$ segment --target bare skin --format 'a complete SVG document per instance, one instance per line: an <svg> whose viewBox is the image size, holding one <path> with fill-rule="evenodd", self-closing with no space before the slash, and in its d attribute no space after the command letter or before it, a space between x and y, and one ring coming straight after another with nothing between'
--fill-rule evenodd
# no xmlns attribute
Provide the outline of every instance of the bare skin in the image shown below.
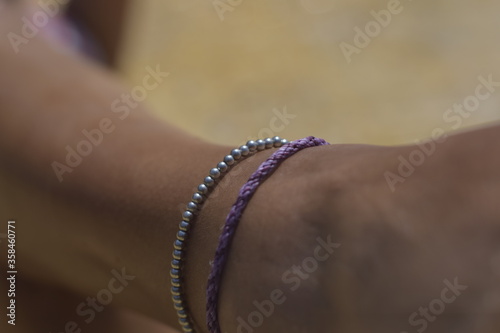
<svg viewBox="0 0 500 333"><path fill-rule="evenodd" d="M497 332L500 327L499 272L500 164L500 126L494 126L448 137L393 193L383 177L386 171L398 172L398 155L408 156L416 146L384 147L357 145L338 145L307 149L290 158L261 186L249 205L240 224L223 281L220 308L222 332L237 332L239 325L256 309L254 302L268 301L276 288L284 291L272 314L256 327L254 332L412 332L421 326L410 326L408 316L441 296L445 279L467 287L440 315L429 321L427 332ZM169 257L180 214L179 205L186 202L200 179L230 148L205 142L156 119L140 104L122 121L111 111L110 104L128 90L113 74L40 35L15 54L5 38L0 39L0 167L1 220L17 219L20 240L17 246L25 293L55 288L61 299L52 323L19 299L19 318L26 333L43 326L52 332L61 332L67 320L83 321L74 314L75 306L108 286L113 270L124 270L134 277L94 325L102 321L108 331L124 332L123 320L111 318L115 307L129 308L172 328L179 328L169 296ZM187 262L187 294L199 332L205 332L205 285L221 225L243 182L271 152L263 152L244 161L218 185L224 190L209 199L193 231ZM65 159L67 145L74 147L84 138L81 131L98 128L103 118L112 119L115 129L60 182L51 165ZM294 284L282 276L295 266L303 266L305 258L314 257L319 238L341 244L311 272L296 267ZM21 8L10 7L0 12L0 34L19 30ZM2 270L6 266L4 255L0 259Z"/></svg>

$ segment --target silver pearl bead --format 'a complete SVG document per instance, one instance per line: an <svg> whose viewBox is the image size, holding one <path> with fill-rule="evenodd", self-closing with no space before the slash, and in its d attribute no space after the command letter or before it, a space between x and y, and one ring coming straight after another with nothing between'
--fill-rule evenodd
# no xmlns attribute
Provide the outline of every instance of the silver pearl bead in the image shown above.
<svg viewBox="0 0 500 333"><path fill-rule="evenodd" d="M200 204L204 201L204 197L199 193L197 192L195 193L194 193L192 197L192 201L198 204Z"/></svg>
<svg viewBox="0 0 500 333"><path fill-rule="evenodd" d="M226 172L228 170L229 166L224 162L220 162L217 164L217 168L221 171L219 172Z"/></svg>
<svg viewBox="0 0 500 333"><path fill-rule="evenodd" d="M174 259L181 260L184 258L185 253L182 251L180 251L176 249L175 248L172 255Z"/></svg>
<svg viewBox="0 0 500 333"><path fill-rule="evenodd" d="M186 209L191 212L193 212L197 211L198 207L198 205L194 202L192 201L187 204L187 208Z"/></svg>
<svg viewBox="0 0 500 333"><path fill-rule="evenodd" d="M178 240L185 241L187 237L187 233L185 231L181 230L179 230L176 237Z"/></svg>
<svg viewBox="0 0 500 333"><path fill-rule="evenodd" d="M185 221L181 221L179 225L179 229L183 231L188 231L191 226L191 224L189 222Z"/></svg>
<svg viewBox="0 0 500 333"><path fill-rule="evenodd" d="M182 240L176 239L174 242L174 249L179 250L183 250L185 246L185 244ZM173 275L172 278L175 278Z"/></svg>
<svg viewBox="0 0 500 333"><path fill-rule="evenodd" d="M241 150L241 155L243 156L247 156L250 152L249 148L247 147L249 146L243 145L239 147L240 152Z"/></svg>
<svg viewBox="0 0 500 333"><path fill-rule="evenodd" d="M274 146L274 142L272 138L267 138L264 140L265 144L265 148L268 149L272 148Z"/></svg>
<svg viewBox="0 0 500 333"><path fill-rule="evenodd" d="M264 150L266 145L264 140L260 139L256 141L257 145L257 150L260 151Z"/></svg>
<svg viewBox="0 0 500 333"><path fill-rule="evenodd" d="M193 219L194 215L193 213L187 210L185 211L184 211L182 216L183 220L189 222Z"/></svg>
<svg viewBox="0 0 500 333"><path fill-rule="evenodd" d="M240 150L238 149L233 149L230 154L231 154L231 155L235 160L239 160L240 159L242 155Z"/></svg>
<svg viewBox="0 0 500 333"><path fill-rule="evenodd" d="M274 147L278 148L282 146L281 138L278 136L276 136L272 138Z"/></svg>
<svg viewBox="0 0 500 333"><path fill-rule="evenodd" d="M215 181L212 177L209 176L205 177L204 182L204 183L207 187L211 187L215 185Z"/></svg>
<svg viewBox="0 0 500 333"><path fill-rule="evenodd" d="M181 277L181 273L180 270L176 269L172 269L171 268L170 273L171 278L179 278ZM181 293L181 292L180 288L174 287L173 286L172 291L173 293L177 293L177 292Z"/></svg>
<svg viewBox="0 0 500 333"><path fill-rule="evenodd" d="M226 155L223 160L224 160L225 163L230 166L234 164L235 162L235 160L233 156L231 155Z"/></svg>
<svg viewBox="0 0 500 333"><path fill-rule="evenodd" d="M208 187L204 184L200 184L198 187L198 192L203 193L201 194L206 194L208 191Z"/></svg>
<svg viewBox="0 0 500 333"><path fill-rule="evenodd" d="M209 174L212 178L216 179L220 177L221 173L218 168L212 168L209 173Z"/></svg>
<svg viewBox="0 0 500 333"><path fill-rule="evenodd" d="M252 140L249 140L246 144L246 145L249 149L250 152L253 152L257 150L257 145L256 141Z"/></svg>
<svg viewBox="0 0 500 333"><path fill-rule="evenodd" d="M282 139L281 141L282 145L288 144L290 142L286 139Z"/></svg>
<svg viewBox="0 0 500 333"><path fill-rule="evenodd" d="M174 259L171 262L171 267L177 269L179 269L181 264L180 260Z"/></svg>
<svg viewBox="0 0 500 333"><path fill-rule="evenodd" d="M171 279L171 285L175 287L180 287L181 285L181 279Z"/></svg>

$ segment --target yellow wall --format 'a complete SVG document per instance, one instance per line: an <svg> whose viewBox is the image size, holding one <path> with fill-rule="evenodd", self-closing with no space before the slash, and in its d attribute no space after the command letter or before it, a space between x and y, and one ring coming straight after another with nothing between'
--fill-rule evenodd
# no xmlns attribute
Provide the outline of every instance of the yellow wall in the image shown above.
<svg viewBox="0 0 500 333"><path fill-rule="evenodd" d="M140 84L145 73L145 66L157 66L171 74L160 87L150 93L147 102L168 120L211 141L237 144L250 137L256 137L262 128L269 128L275 111L284 109L296 116L278 135L289 138L313 135L326 138L332 142L363 142L379 144L394 144L411 142L429 136L435 128L452 129L452 124L442 120L447 109L475 92L479 75L500 80L498 60L500 24L498 17L500 6L497 1L427 0L401 1L398 14L392 14L391 22L358 54L354 54L349 64L339 46L341 42L353 43L354 27L364 28L373 18L369 11L386 9L394 1L262 0L231 0L238 5L225 13L223 22L217 13L212 0L135 0L132 5L127 34L120 64L122 71L131 85ZM500 87L498 92L481 102L480 107L467 118L460 116L463 121L460 128L500 119Z"/></svg>

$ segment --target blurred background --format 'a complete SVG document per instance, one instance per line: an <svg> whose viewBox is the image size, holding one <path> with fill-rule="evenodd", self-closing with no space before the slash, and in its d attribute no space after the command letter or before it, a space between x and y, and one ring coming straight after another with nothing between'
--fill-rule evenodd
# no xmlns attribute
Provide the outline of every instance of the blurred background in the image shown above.
<svg viewBox="0 0 500 333"><path fill-rule="evenodd" d="M442 120L446 110L475 92L479 75L500 79L498 59L500 28L498 17L499 2L484 0L477 1L455 0L421 1L273 0L129 0L124 33L116 61L119 71L131 86L140 84L145 74L145 67L158 65L170 74L166 81L149 95L145 102L166 119L187 130L215 142L237 142L271 133L289 138L295 138L313 135L329 139L333 142L362 142L376 144L402 144L429 137L435 127L451 131L453 124ZM375 19L371 11L386 11L399 3L385 27L369 25L372 30L369 44L350 55L350 63L341 48L342 42L355 46L356 26L362 30ZM500 119L500 92L480 103L480 107L464 120L459 129ZM295 117L282 126L269 124L278 111L285 110Z"/></svg>

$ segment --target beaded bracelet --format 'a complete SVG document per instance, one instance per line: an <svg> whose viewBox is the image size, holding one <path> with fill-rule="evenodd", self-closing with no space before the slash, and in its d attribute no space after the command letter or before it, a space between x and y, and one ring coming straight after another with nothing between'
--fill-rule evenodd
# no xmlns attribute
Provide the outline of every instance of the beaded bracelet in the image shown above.
<svg viewBox="0 0 500 333"><path fill-rule="evenodd" d="M184 258L190 229L195 222L195 217L203 205L206 199L213 190L215 186L231 168L235 165L237 161L253 155L254 153L268 149L281 147L289 142L285 139L283 139L276 137L255 141L251 140L238 148L234 149L219 162L216 167L211 169L208 175L198 187L191 200L187 205L182 217L174 244L174 248L170 274L171 278L171 292L175 310L177 311L178 319L183 331L187 333L194 332L192 322L188 315L188 309L184 295L183 284L183 276Z"/></svg>

